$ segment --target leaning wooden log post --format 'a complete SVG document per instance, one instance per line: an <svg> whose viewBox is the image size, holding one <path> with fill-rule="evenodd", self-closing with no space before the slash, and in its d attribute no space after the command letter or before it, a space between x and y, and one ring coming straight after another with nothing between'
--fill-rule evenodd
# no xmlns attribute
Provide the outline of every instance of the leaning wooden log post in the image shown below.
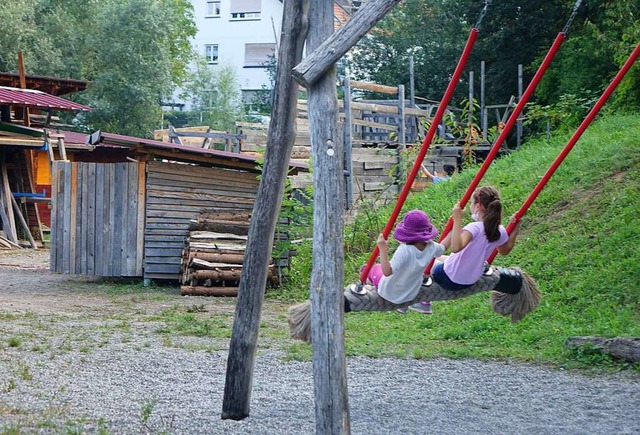
<svg viewBox="0 0 640 435"><path fill-rule="evenodd" d="M230 344L221 418L242 420L249 415L252 381L261 311L276 224L282 201L291 152L295 141L296 110L298 86L291 76L291 69L301 60L307 29L309 0L284 0L282 30L278 55L272 114L269 127L263 171L252 214L247 245L239 287L233 330Z"/></svg>
<svg viewBox="0 0 640 435"><path fill-rule="evenodd" d="M343 298L338 290L343 282L344 253L343 248L343 144L337 128L339 113L337 100L335 66L331 68L308 89L308 108L312 149L314 201L313 236L313 266L310 285L312 345L315 401L316 434L348 434L350 430L344 335L344 321ZM307 50L312 51L330 36L333 31L333 0L313 1L310 7L309 34L307 41Z"/></svg>
<svg viewBox="0 0 640 435"><path fill-rule="evenodd" d="M35 241L32 234L27 222L25 219L15 198L12 194L11 196L11 200L14 210L15 214L18 218L19 221L23 227L28 240L30 244L33 249L38 249L37 243Z"/></svg>
<svg viewBox="0 0 640 435"><path fill-rule="evenodd" d="M379 21L383 18L386 14L399 0L369 0L360 8L346 24L314 50L308 49L311 54L293 69L294 78L301 84L307 88L322 76L352 47Z"/></svg>

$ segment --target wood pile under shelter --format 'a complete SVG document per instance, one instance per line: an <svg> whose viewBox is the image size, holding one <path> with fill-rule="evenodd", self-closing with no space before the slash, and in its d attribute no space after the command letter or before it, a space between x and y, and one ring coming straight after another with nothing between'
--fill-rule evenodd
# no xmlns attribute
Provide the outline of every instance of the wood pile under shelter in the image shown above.
<svg viewBox="0 0 640 435"><path fill-rule="evenodd" d="M181 294L190 295L236 296L245 253L249 229L250 213L242 210L205 210L199 214L198 218L192 222L187 243L182 259L182 279ZM272 260L270 265L269 276L270 283L276 283L278 275L275 271L276 262ZM282 262L277 264L282 267Z"/></svg>
<svg viewBox="0 0 640 435"><path fill-rule="evenodd" d="M97 131L88 138L93 152L83 154L84 161L54 162L54 195L52 218L51 270L55 272L111 277L141 277L147 282L151 280L169 280L205 288L220 287L222 293L236 286L242 263L238 255L243 255L248 231L248 219L254 205L259 182L258 176L260 169L258 158L231 152L106 133ZM274 263L276 277L287 264L279 260ZM293 171L306 170L304 165L292 164ZM208 254L225 254L224 258Z"/></svg>

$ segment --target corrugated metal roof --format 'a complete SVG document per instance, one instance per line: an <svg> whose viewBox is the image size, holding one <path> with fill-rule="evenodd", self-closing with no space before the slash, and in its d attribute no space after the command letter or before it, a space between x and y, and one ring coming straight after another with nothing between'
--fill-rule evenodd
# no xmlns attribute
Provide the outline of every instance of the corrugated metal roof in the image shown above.
<svg viewBox="0 0 640 435"><path fill-rule="evenodd" d="M52 95L59 96L71 93L85 90L90 82L82 80L27 74L25 75L26 89L33 89L42 91ZM20 88L20 74L9 72L0 72L0 86Z"/></svg>
<svg viewBox="0 0 640 435"><path fill-rule="evenodd" d="M171 151L178 151L191 154L207 156L229 161L235 161L247 163L255 163L264 158L255 156L238 153L202 148L191 146L134 137L97 131L91 135L88 142L93 145L109 147L116 146L125 147L141 146L145 148L152 148ZM309 169L307 165L298 162L290 161L290 167L305 171Z"/></svg>
<svg viewBox="0 0 640 435"><path fill-rule="evenodd" d="M66 144L70 143L75 144L88 144L89 135L75 132L60 130L59 129L57 133L64 134L64 140Z"/></svg>
<svg viewBox="0 0 640 435"><path fill-rule="evenodd" d="M35 107L44 109L67 110L72 111L76 110L85 111L92 111L90 107L86 106L55 96L36 90L23 89L6 87L0 87L0 104L18 105L22 106Z"/></svg>

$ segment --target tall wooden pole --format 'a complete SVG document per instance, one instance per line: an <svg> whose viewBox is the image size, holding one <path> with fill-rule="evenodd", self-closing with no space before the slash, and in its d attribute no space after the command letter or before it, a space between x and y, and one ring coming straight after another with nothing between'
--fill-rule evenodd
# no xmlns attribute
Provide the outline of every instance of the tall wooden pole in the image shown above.
<svg viewBox="0 0 640 435"><path fill-rule="evenodd" d="M291 77L291 69L301 61L307 27L308 13L308 0L284 0L282 34L279 47L273 107L268 133L264 165L250 224L247 245L239 287L235 317L229 351L222 411L222 418L239 420L249 416L252 381L261 311L267 279L268 267L278 215L281 207L290 158L295 139L296 111L298 86Z"/></svg>
<svg viewBox="0 0 640 435"><path fill-rule="evenodd" d="M343 249L343 148L342 139L338 134L338 112L335 67L331 66L325 73L308 88L308 104L313 163L314 209L313 266L310 289L316 428L317 434L345 434L350 433L345 351L344 346L344 316L342 291L344 254ZM333 0L316 0L311 2L309 17L308 51L313 53L333 32Z"/></svg>
<svg viewBox="0 0 640 435"><path fill-rule="evenodd" d="M26 89L26 73L23 56L22 51L18 51L18 61L19 73L20 85L21 89ZM30 127L30 113L29 108L25 106L23 109L23 115L24 117L23 122L25 126Z"/></svg>

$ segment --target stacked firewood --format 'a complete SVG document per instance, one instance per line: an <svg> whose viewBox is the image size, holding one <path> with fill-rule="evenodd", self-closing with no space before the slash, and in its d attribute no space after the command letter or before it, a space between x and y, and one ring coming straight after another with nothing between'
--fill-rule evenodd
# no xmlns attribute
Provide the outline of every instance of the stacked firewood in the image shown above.
<svg viewBox="0 0 640 435"><path fill-rule="evenodd" d="M182 268L182 281L181 294L190 295L236 296L242 268L247 241L250 217L250 213L245 211L227 211L204 211L192 222L186 248L183 253ZM274 265L270 264L269 280L274 280L273 269Z"/></svg>

